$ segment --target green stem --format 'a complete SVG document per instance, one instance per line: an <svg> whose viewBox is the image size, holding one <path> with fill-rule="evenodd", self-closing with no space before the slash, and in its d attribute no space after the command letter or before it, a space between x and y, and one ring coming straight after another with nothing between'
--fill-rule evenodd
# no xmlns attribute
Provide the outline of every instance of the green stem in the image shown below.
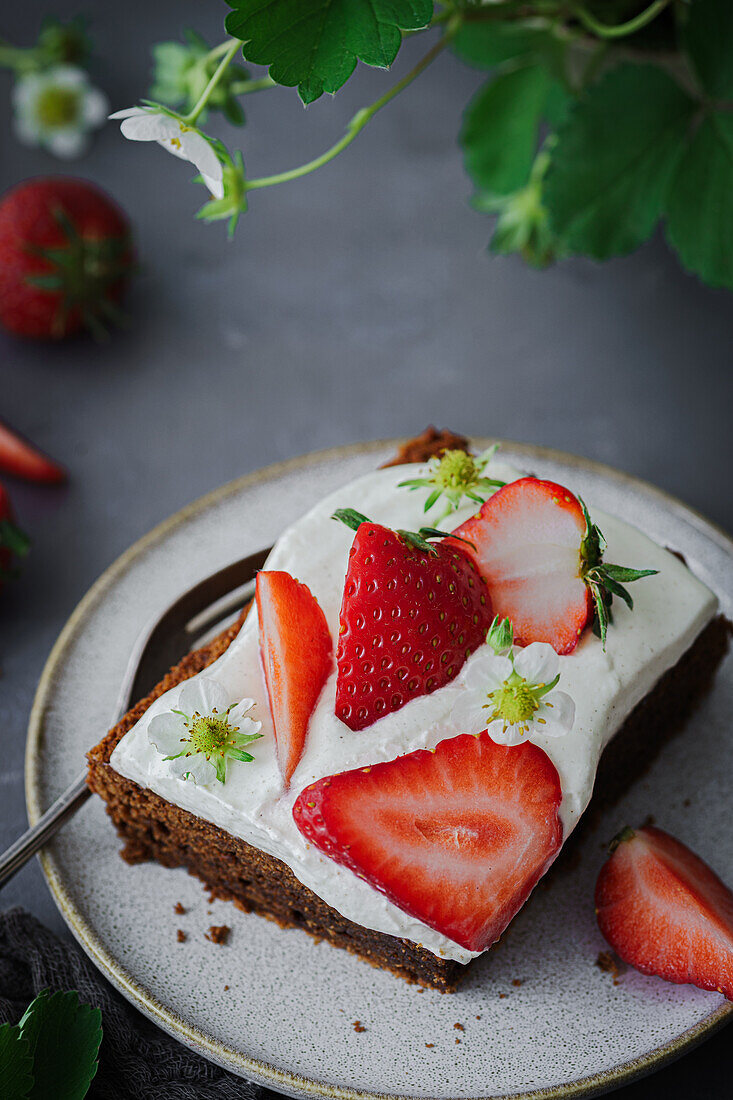
<svg viewBox="0 0 733 1100"><path fill-rule="evenodd" d="M211 53L216 54L221 51L221 47L226 45L226 49L220 62L194 107L183 120L187 125L194 125L199 116L204 109L211 95L215 89L232 59L242 44L237 38L227 44L223 43Z"/></svg>
<svg viewBox="0 0 733 1100"><path fill-rule="evenodd" d="M39 51L34 48L15 47L0 39L0 68L9 68L19 73L32 70L38 67Z"/></svg>
<svg viewBox="0 0 733 1100"><path fill-rule="evenodd" d="M371 105L358 111L349 122L344 136L329 149L318 157L294 169L273 175L245 181L246 190L259 189L290 181L310 173L330 162L351 143L378 111L388 103L418 77L442 51L458 28L457 21L424 56L411 71Z"/></svg>
<svg viewBox="0 0 733 1100"><path fill-rule="evenodd" d="M633 33L647 25L668 6L669 0L656 0L637 16L625 23L614 25L605 24L597 20L593 15L580 5L573 5L572 11L586 29L600 37L609 39L623 37Z"/></svg>
<svg viewBox="0 0 733 1100"><path fill-rule="evenodd" d="M230 91L235 95L249 94L255 92L277 86L277 83L268 75L261 78L231 82Z"/></svg>

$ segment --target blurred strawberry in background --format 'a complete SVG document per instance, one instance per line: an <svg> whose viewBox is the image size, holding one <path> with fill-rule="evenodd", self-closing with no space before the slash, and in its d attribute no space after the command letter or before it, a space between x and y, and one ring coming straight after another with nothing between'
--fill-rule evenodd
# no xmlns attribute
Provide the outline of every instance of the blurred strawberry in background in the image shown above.
<svg viewBox="0 0 733 1100"><path fill-rule="evenodd" d="M135 262L129 222L124 212L104 191L87 181L66 177L38 177L17 185L0 200L0 323L12 334L33 338L59 340L86 329L98 336L105 335L110 323L120 320L119 304Z"/></svg>
<svg viewBox="0 0 733 1100"><path fill-rule="evenodd" d="M17 569L17 561L27 553L29 546L29 541L27 537L16 524L14 514L8 493L4 485L0 481L0 591L5 581L13 577Z"/></svg>

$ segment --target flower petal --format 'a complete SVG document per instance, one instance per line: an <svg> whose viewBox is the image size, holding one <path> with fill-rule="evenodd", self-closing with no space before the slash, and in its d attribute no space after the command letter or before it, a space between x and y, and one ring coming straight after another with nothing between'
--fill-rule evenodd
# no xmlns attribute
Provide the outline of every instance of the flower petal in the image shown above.
<svg viewBox="0 0 733 1100"><path fill-rule="evenodd" d="M82 105L82 117L85 125L90 128L95 128L101 125L104 121L109 110L109 101L106 96L101 90L90 86L84 95Z"/></svg>
<svg viewBox="0 0 733 1100"><path fill-rule="evenodd" d="M488 652L480 654L474 661L469 661L463 681L468 689L482 689L487 693L494 690L512 674L512 664L508 657L496 655Z"/></svg>
<svg viewBox="0 0 733 1100"><path fill-rule="evenodd" d="M201 175L204 183L209 190L213 198L220 199L224 197L224 192L223 179L218 180L202 172Z"/></svg>
<svg viewBox="0 0 733 1100"><path fill-rule="evenodd" d="M88 82L88 77L85 71L73 65L58 65L46 70L43 76L47 83L56 87L76 88Z"/></svg>
<svg viewBox="0 0 733 1100"><path fill-rule="evenodd" d="M188 731L181 716L169 712L165 712L152 718L148 726L148 741L163 755L174 755L182 751L184 747L183 741L188 741Z"/></svg>
<svg viewBox="0 0 733 1100"><path fill-rule="evenodd" d="M81 155L86 149L90 142L84 129L69 129L43 135L43 142L49 151L59 158L72 159Z"/></svg>
<svg viewBox="0 0 733 1100"><path fill-rule="evenodd" d="M245 717L255 704L254 700L250 698L245 698L230 709L229 716L230 725L238 726L241 728L242 724L245 720Z"/></svg>
<svg viewBox="0 0 733 1100"><path fill-rule="evenodd" d="M487 702L487 692L463 691L451 710L451 723L462 732L472 734L479 733L485 726L490 711L483 709L483 705Z"/></svg>
<svg viewBox="0 0 733 1100"><path fill-rule="evenodd" d="M217 776L216 768L202 753L196 753L187 759L188 768L184 770L184 774L192 779L199 786L204 786L213 782Z"/></svg>
<svg viewBox="0 0 733 1100"><path fill-rule="evenodd" d="M135 106L117 111L108 115L108 120L116 120L142 116L152 114L151 109L143 108Z"/></svg>
<svg viewBox="0 0 733 1100"><path fill-rule="evenodd" d="M212 678L206 677L191 679L184 684L179 697L178 708L188 715L196 713L207 716L213 714L215 708L220 715L225 712L229 704L229 696L221 684Z"/></svg>
<svg viewBox="0 0 733 1100"><path fill-rule="evenodd" d="M156 141L160 143L176 136L175 132L178 125L175 120L152 111L124 118L120 125L121 132L128 140L143 141Z"/></svg>
<svg viewBox="0 0 733 1100"><path fill-rule="evenodd" d="M559 657L551 645L541 642L534 642L519 651L515 657L514 666L517 673L530 684L550 683L558 673L559 665Z"/></svg>
<svg viewBox="0 0 733 1100"><path fill-rule="evenodd" d="M195 131L181 128L180 138L184 156L195 165L202 175L213 182L220 183L223 177L223 168L214 150L208 141L200 134ZM223 193L215 197L223 197Z"/></svg>
<svg viewBox="0 0 733 1100"><path fill-rule="evenodd" d="M546 724L537 724L537 729L552 737L563 736L572 729L575 719L575 703L571 696L561 691L553 691L541 701L538 709L534 717L536 722L538 718L543 718Z"/></svg>
<svg viewBox="0 0 733 1100"><path fill-rule="evenodd" d="M517 725L505 725L500 718L489 724L487 728L489 735L495 743L502 745L513 747L525 741L527 737L522 728Z"/></svg>

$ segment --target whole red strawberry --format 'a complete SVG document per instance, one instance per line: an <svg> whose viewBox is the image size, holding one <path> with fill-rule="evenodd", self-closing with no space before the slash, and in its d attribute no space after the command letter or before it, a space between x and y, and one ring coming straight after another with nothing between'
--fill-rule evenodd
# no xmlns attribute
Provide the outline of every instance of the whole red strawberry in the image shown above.
<svg viewBox="0 0 733 1100"><path fill-rule="evenodd" d="M0 482L0 590L5 580L13 576L16 559L24 556L27 552L29 544L27 537L17 526L9 496L4 486Z"/></svg>
<svg viewBox="0 0 733 1100"><path fill-rule="evenodd" d="M40 339L61 339L87 328L99 335L118 314L118 304L131 270L133 255L129 223L123 212L101 189L83 180L64 177L33 178L9 191L0 201L0 323L13 334Z"/></svg>
<svg viewBox="0 0 733 1100"><path fill-rule="evenodd" d="M471 557L455 539L449 545L426 540L442 533L424 529L419 533L396 531L371 522L352 510L341 510L335 516L358 530L351 549L340 615L340 634L337 652L336 714L351 730L360 730L387 714L398 710L412 699L443 687L457 675L468 656L484 641L493 617L490 594Z"/></svg>

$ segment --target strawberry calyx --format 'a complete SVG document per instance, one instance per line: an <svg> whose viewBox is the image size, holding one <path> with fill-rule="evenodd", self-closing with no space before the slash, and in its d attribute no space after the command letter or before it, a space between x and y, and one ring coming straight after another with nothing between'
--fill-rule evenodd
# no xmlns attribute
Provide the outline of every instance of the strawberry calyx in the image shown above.
<svg viewBox="0 0 733 1100"><path fill-rule="evenodd" d="M395 533L408 545L432 555L437 555L437 550L427 539L448 538L474 545L468 540L449 532L430 527L422 527L416 532L400 529L395 529ZM346 509L338 509L333 513L331 518L341 522L355 531L364 523L374 522L361 513L353 509Z"/></svg>
<svg viewBox="0 0 733 1100"><path fill-rule="evenodd" d="M7 555L22 558L27 555L30 545L30 539L16 524L8 518L0 519L0 551ZM5 568L0 564L0 581L14 579L20 571L16 568ZM0 553L0 561L3 555Z"/></svg>
<svg viewBox="0 0 733 1100"><path fill-rule="evenodd" d="M609 855L613 854L619 846L623 843L633 840L636 835L635 830L629 826L626 826L618 832L611 841L608 848Z"/></svg>
<svg viewBox="0 0 733 1100"><path fill-rule="evenodd" d="M504 486L506 482L486 476L485 472L499 445L495 444L476 457L464 449L446 449L439 455L429 460L427 476L400 482L398 488L418 489L427 488L431 490L424 503L424 512L428 512L440 498L444 498L444 510L439 518L438 523L459 508L464 497L480 505L484 503L487 497L496 489Z"/></svg>
<svg viewBox="0 0 733 1100"><path fill-rule="evenodd" d="M593 630L600 638L605 649L608 626L613 622L612 613L612 603L614 596L621 598L632 611L634 601L624 585L639 579L658 574L658 569L640 569L603 562L603 554L606 548L606 540L598 526L592 521L584 501L579 496L578 499L586 525L580 548L581 568L581 577L585 582L591 595L595 610Z"/></svg>
<svg viewBox="0 0 733 1100"><path fill-rule="evenodd" d="M34 247L30 250L49 265L50 271L25 276L27 282L37 289L61 296L55 324L59 334L64 332L68 315L77 309L86 327L98 338L106 337L109 323L121 323L124 317L113 299L114 288L132 271L133 263L130 237L126 234L119 237L95 238L81 235L67 214L60 206L52 212L66 240L63 245L46 248Z"/></svg>

